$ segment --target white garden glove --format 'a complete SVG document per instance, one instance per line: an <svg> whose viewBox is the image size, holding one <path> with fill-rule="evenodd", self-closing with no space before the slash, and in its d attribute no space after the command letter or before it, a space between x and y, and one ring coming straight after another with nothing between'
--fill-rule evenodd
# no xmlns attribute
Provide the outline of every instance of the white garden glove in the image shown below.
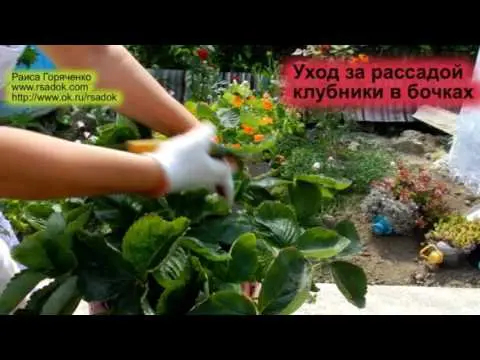
<svg viewBox="0 0 480 360"><path fill-rule="evenodd" d="M210 124L203 124L184 134L174 137L162 142L158 149L154 152L148 154L158 162L165 172L169 185L168 192L179 192L187 190L206 189L213 192L218 192L225 197L230 205L233 203L234 193L234 187L232 169L226 160L221 160L213 158L209 153L213 144L213 139L215 135L215 127Z"/></svg>

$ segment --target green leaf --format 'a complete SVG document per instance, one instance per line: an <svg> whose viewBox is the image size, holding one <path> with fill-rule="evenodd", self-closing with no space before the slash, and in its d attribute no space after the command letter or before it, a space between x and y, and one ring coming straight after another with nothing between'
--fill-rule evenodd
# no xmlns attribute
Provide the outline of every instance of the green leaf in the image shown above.
<svg viewBox="0 0 480 360"><path fill-rule="evenodd" d="M188 192L184 194L171 194L166 197L169 207L174 213L176 217L185 217L189 218L192 224L200 223L204 218L211 216L225 216L229 213L230 208L225 199L215 194L211 195L206 191L202 190L200 191Z"/></svg>
<svg viewBox="0 0 480 360"><path fill-rule="evenodd" d="M31 202L25 206L24 211L25 216L29 218L38 220L39 219L45 220L49 218L49 217L53 212L54 211L52 205L52 203L46 202Z"/></svg>
<svg viewBox="0 0 480 360"><path fill-rule="evenodd" d="M254 303L244 296L232 291L221 291L212 295L204 302L189 313L193 315L257 315L257 311Z"/></svg>
<svg viewBox="0 0 480 360"><path fill-rule="evenodd" d="M356 254L361 252L362 248L361 241L355 226L353 222L347 220L343 220L335 225L335 231L342 236L349 239L350 243L338 256L348 256Z"/></svg>
<svg viewBox="0 0 480 360"><path fill-rule="evenodd" d="M40 315L43 306L52 294L64 280L61 276L53 281L32 293L24 309L31 314L36 315Z"/></svg>
<svg viewBox="0 0 480 360"><path fill-rule="evenodd" d="M208 120L215 124L217 126L219 122L219 118L218 118L216 113L205 103L198 103L196 109L196 117L201 120Z"/></svg>
<svg viewBox="0 0 480 360"><path fill-rule="evenodd" d="M182 236L189 226L189 219L182 217L178 218L172 221L167 221L156 215L146 215L134 223L128 230L123 239L123 254L125 258L132 263L141 274L145 274L146 271L151 270L158 266L168 253L171 247L178 237Z"/></svg>
<svg viewBox="0 0 480 360"><path fill-rule="evenodd" d="M229 282L240 282L252 280L258 265L257 253L256 246L257 248L256 236L252 233L247 233L240 236L233 244L230 252L231 256L228 266L228 278Z"/></svg>
<svg viewBox="0 0 480 360"><path fill-rule="evenodd" d="M86 207L81 207L73 210L67 213L66 218L67 222L66 231L71 234L72 234L84 229L90 218L92 214L92 208L88 206L84 206Z"/></svg>
<svg viewBox="0 0 480 360"><path fill-rule="evenodd" d="M195 301L203 287L204 282L207 280L206 275L200 264L195 258L191 258L190 261L184 269L180 277L163 292L157 305L156 312L159 315L181 315L185 314L193 308L195 304Z"/></svg>
<svg viewBox="0 0 480 360"><path fill-rule="evenodd" d="M131 287L137 281L132 264L125 260L120 252L106 243L104 237L100 235L86 235L79 238L74 244L74 251L79 260L79 264L76 273L78 276L78 287L86 301L104 301L109 300Z"/></svg>
<svg viewBox="0 0 480 360"><path fill-rule="evenodd" d="M197 103L193 101L189 100L190 101L186 101L184 105L189 111L193 113L194 112L195 112L197 107Z"/></svg>
<svg viewBox="0 0 480 360"><path fill-rule="evenodd" d="M320 187L321 196L324 198L329 200L333 200L334 198L334 194L327 188Z"/></svg>
<svg viewBox="0 0 480 360"><path fill-rule="evenodd" d="M79 291L77 287L77 276L71 276L60 285L51 295L42 308L41 315L56 315L60 314L64 311L66 307L71 307L71 302L79 296Z"/></svg>
<svg viewBox="0 0 480 360"><path fill-rule="evenodd" d="M343 261L333 261L329 266L332 276L338 288L348 301L359 308L364 308L366 303L365 297L367 292L367 278L363 269L353 264Z"/></svg>
<svg viewBox="0 0 480 360"><path fill-rule="evenodd" d="M307 260L304 257L301 252L294 248L286 248L281 250L269 269L262 284L262 289L259 298L259 308L262 314L271 315L278 314L282 314L287 311L291 312L293 307L291 305L299 306L298 301L298 295L302 296L305 290L310 288L310 282L311 282Z"/></svg>
<svg viewBox="0 0 480 360"><path fill-rule="evenodd" d="M135 123L131 120L122 114L118 113L116 115L116 126L119 127L124 127L130 129L133 134L134 134L135 138L141 138L140 131Z"/></svg>
<svg viewBox="0 0 480 360"><path fill-rule="evenodd" d="M44 245L47 240L45 236L45 231L40 231L24 238L21 243L12 250L12 257L18 262L30 269L45 274L54 267L49 257Z"/></svg>
<svg viewBox="0 0 480 360"><path fill-rule="evenodd" d="M263 228L265 237L275 245L281 248L288 246L294 242L301 232L300 228L298 225L295 213L290 207L279 202L271 201L264 201L255 211L255 221Z"/></svg>
<svg viewBox="0 0 480 360"><path fill-rule="evenodd" d="M35 287L38 283L46 278L44 274L30 270L23 270L15 275L6 286L0 297L0 315L7 315L11 313L27 296Z"/></svg>
<svg viewBox="0 0 480 360"><path fill-rule="evenodd" d="M251 127L255 128L259 126L259 123L260 117L256 116L251 112L242 112L240 116L240 123L243 125L251 126Z"/></svg>
<svg viewBox="0 0 480 360"><path fill-rule="evenodd" d="M337 190L339 191L344 190L351 186L352 181L347 179L336 179L328 177L321 175L299 175L295 177L295 181L302 181L307 182L318 185Z"/></svg>
<svg viewBox="0 0 480 360"><path fill-rule="evenodd" d="M125 143L126 141L138 139L137 133L134 129L129 126L125 125L120 125L113 123L108 124L97 127L98 139L94 144L107 147Z"/></svg>
<svg viewBox="0 0 480 360"><path fill-rule="evenodd" d="M167 256L160 265L158 269L154 270L153 275L156 281L165 288L171 286L172 282L179 278L184 269L187 265L189 257L185 251L182 247L175 247Z"/></svg>
<svg viewBox="0 0 480 360"><path fill-rule="evenodd" d="M321 207L322 203L322 196L318 185L306 182L301 181L297 181L293 184L289 185L288 189L289 193L290 201L294 207L297 215L300 220L305 220L314 215L318 213Z"/></svg>
<svg viewBox="0 0 480 360"><path fill-rule="evenodd" d="M250 186L255 187L266 188L270 188L284 185L288 185L292 183L292 181L277 178L273 177L268 177L258 180L253 180L250 182Z"/></svg>
<svg viewBox="0 0 480 360"><path fill-rule="evenodd" d="M180 246L181 246L208 260L215 262L221 262L230 260L231 258L230 254L226 253L218 252L217 246L213 246L210 244L205 244L195 238L189 237L181 237L180 240Z"/></svg>
<svg viewBox="0 0 480 360"><path fill-rule="evenodd" d="M342 251L350 244L350 240L343 236L339 236L337 232L319 227L307 229L297 240L296 246L306 257L320 260L333 257L337 255Z"/></svg>
<svg viewBox="0 0 480 360"><path fill-rule="evenodd" d="M202 243L221 244L229 246L242 234L248 232L252 232L254 228L249 219L241 215L233 214L222 218L208 219L199 226L190 230L186 235L199 239Z"/></svg>
<svg viewBox="0 0 480 360"><path fill-rule="evenodd" d="M258 262L256 274L255 276L257 280L261 281L265 277L268 270L270 266L274 260L278 252L263 239L257 239L257 256Z"/></svg>
<svg viewBox="0 0 480 360"><path fill-rule="evenodd" d="M64 218L62 214L54 212L51 215L48 219L46 225L46 231L45 236L49 238L50 239L55 239L64 232L66 227L66 223Z"/></svg>
<svg viewBox="0 0 480 360"><path fill-rule="evenodd" d="M240 118L238 112L235 111L230 109L222 108L217 111L217 115L220 120L221 125L226 128L234 128L238 126L239 126Z"/></svg>

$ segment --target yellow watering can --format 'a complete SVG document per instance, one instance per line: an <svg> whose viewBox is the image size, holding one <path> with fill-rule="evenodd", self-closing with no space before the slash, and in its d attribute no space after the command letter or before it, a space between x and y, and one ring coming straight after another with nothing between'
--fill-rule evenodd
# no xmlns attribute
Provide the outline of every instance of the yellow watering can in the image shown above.
<svg viewBox="0 0 480 360"><path fill-rule="evenodd" d="M443 263L444 259L444 254L439 250L437 246L430 244L421 249L419 254L421 258L425 260L428 264L433 265L439 265Z"/></svg>

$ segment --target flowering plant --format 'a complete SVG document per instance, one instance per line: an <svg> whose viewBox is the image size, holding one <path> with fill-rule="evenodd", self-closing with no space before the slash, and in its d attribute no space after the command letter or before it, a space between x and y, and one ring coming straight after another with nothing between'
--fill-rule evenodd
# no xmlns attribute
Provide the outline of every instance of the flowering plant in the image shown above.
<svg viewBox="0 0 480 360"><path fill-rule="evenodd" d="M280 134L296 131L302 126L298 123L299 116L296 112L286 109L279 103L277 98L272 97L268 92L256 97L247 81L240 83L233 81L224 91L216 102L210 103L189 101L185 103L186 108L201 120L207 120L215 123L218 129L218 141L234 148L242 148L249 152L260 152L271 149Z"/></svg>
<svg viewBox="0 0 480 360"><path fill-rule="evenodd" d="M214 64L213 60L215 48L211 45L201 45L197 47L189 47L181 45L176 46L172 46L172 52L177 59L188 67L188 71L186 75L186 85L190 93L190 99L197 101L211 101L212 93L211 89L218 80L219 74L218 67Z"/></svg>
<svg viewBox="0 0 480 360"><path fill-rule="evenodd" d="M414 202L418 208L417 226L421 228L431 226L448 214L449 209L443 197L449 193L444 183L433 180L431 176L426 169L420 169L417 174L412 173L402 162L398 162L396 174L394 178L386 178L381 181L373 183L374 188L378 188L389 192L395 199L405 203Z"/></svg>
<svg viewBox="0 0 480 360"><path fill-rule="evenodd" d="M349 45L307 45L305 49L296 49L292 55L297 56L313 57L317 58L328 59L341 59L348 60L353 63L362 62L368 62L368 56L364 54L355 55L356 51Z"/></svg>

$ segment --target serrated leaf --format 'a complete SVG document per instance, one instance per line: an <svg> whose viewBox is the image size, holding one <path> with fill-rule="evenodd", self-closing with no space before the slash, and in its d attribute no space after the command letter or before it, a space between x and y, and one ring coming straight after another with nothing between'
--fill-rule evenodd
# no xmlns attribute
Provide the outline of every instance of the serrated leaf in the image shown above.
<svg viewBox="0 0 480 360"><path fill-rule="evenodd" d="M222 218L210 219L203 221L201 225L190 230L186 235L199 239L202 243L223 244L229 247L242 233L251 232L255 229L247 217L240 215L233 214Z"/></svg>
<svg viewBox="0 0 480 360"><path fill-rule="evenodd" d="M294 248L286 248L281 250L270 267L262 283L262 289L259 298L259 308L262 314L268 315L281 314L285 311L292 311L292 304L299 307L298 298L299 294L303 294L305 290L310 288L310 275L307 261L301 253L301 252Z"/></svg>
<svg viewBox="0 0 480 360"><path fill-rule="evenodd" d="M350 244L350 240L340 235L335 231L318 227L307 229L302 235L297 238L296 244L297 248L308 258L312 258L317 260L321 260L333 257L337 255L342 251Z"/></svg>
<svg viewBox="0 0 480 360"><path fill-rule="evenodd" d="M282 248L294 243L301 232L300 228L298 225L295 213L290 207L279 202L271 201L264 201L255 211L255 221L263 228L262 232L265 236L265 238L272 242L276 246Z"/></svg>
<svg viewBox="0 0 480 360"><path fill-rule="evenodd" d="M228 264L228 278L229 282L241 282L251 280L253 279L258 263L256 246L257 248L256 236L252 233L247 233L240 236L233 244L230 252L231 256L231 259Z"/></svg>
<svg viewBox="0 0 480 360"><path fill-rule="evenodd" d="M219 252L217 246L213 246L210 244L205 244L195 238L189 237L182 237L180 240L180 246L181 246L206 259L215 262L221 262L230 260L231 258L230 254L223 252Z"/></svg>
<svg viewBox="0 0 480 360"><path fill-rule="evenodd" d="M0 315L6 315L11 313L27 296L38 284L38 283L46 278L44 274L30 270L23 270L15 275L6 286L0 297Z"/></svg>
<svg viewBox="0 0 480 360"><path fill-rule="evenodd" d="M257 239L257 256L258 262L256 274L255 276L258 281L261 281L265 276L270 266L274 260L278 252L263 239Z"/></svg>
<svg viewBox="0 0 480 360"><path fill-rule="evenodd" d="M308 182L314 184L325 187L337 190L339 191L344 190L351 186L352 181L347 179L336 179L321 175L299 175L294 177L296 181Z"/></svg>
<svg viewBox="0 0 480 360"><path fill-rule="evenodd" d="M239 126L240 120L239 114L235 111L230 109L222 108L216 112L222 126L226 128L234 128L238 126Z"/></svg>
<svg viewBox="0 0 480 360"><path fill-rule="evenodd" d="M364 308L366 303L367 283L367 278L364 270L356 265L343 261L335 261L329 264L329 265L332 276L338 288L348 301L359 308Z"/></svg>
<svg viewBox="0 0 480 360"><path fill-rule="evenodd" d="M297 215L300 220L305 220L314 215L318 213L321 207L322 203L322 196L318 185L306 182L296 181L295 183L288 186L290 201L294 207Z"/></svg>
<svg viewBox="0 0 480 360"><path fill-rule="evenodd" d="M72 300L77 298L80 294L77 287L77 276L71 276L62 283L51 295L42 308L41 315L57 315L62 313L67 306L71 305Z"/></svg>
<svg viewBox="0 0 480 360"><path fill-rule="evenodd" d="M132 263L141 274L145 274L147 270L152 270L159 265L161 261L165 258L174 242L187 230L189 224L189 220L183 217L177 218L172 221L167 221L156 215L147 215L132 224L123 238L123 254L125 258Z"/></svg>
<svg viewBox="0 0 480 360"><path fill-rule="evenodd" d="M182 247L175 247L172 252L168 254L158 269L154 270L153 275L156 281L165 288L171 286L172 282L180 277L180 276L188 262L189 257L185 251Z"/></svg>
<svg viewBox="0 0 480 360"><path fill-rule="evenodd" d="M185 314L192 309L206 279L206 275L200 264L195 258L191 258L184 269L180 277L171 284L161 295L156 308L156 313L159 315L181 315Z"/></svg>
<svg viewBox="0 0 480 360"><path fill-rule="evenodd" d="M192 315L257 315L257 311L254 303L244 296L232 291L220 291L210 296L206 301L202 303L189 313Z"/></svg>
<svg viewBox="0 0 480 360"><path fill-rule="evenodd" d="M107 244L104 238L100 235L94 236L82 236L81 240L75 241L74 246L75 253L79 260L79 264L76 273L78 276L78 287L86 301L105 301L113 298L132 286L136 281L135 273L132 265L124 259L120 252Z"/></svg>
<svg viewBox="0 0 480 360"><path fill-rule="evenodd" d="M338 255L340 256L348 256L353 255L359 253L362 249L361 241L355 226L353 222L347 220L343 220L335 225L335 231L339 234L350 240L350 244Z"/></svg>
<svg viewBox="0 0 480 360"><path fill-rule="evenodd" d="M36 315L40 315L43 306L53 292L56 290L63 280L62 277L60 277L32 293L25 307L25 310L32 314Z"/></svg>
<svg viewBox="0 0 480 360"><path fill-rule="evenodd" d="M18 262L30 269L39 272L46 274L47 273L54 268L45 248L44 247L45 241L46 243L45 231L40 231L36 233L25 237L19 245L12 250L12 257Z"/></svg>

